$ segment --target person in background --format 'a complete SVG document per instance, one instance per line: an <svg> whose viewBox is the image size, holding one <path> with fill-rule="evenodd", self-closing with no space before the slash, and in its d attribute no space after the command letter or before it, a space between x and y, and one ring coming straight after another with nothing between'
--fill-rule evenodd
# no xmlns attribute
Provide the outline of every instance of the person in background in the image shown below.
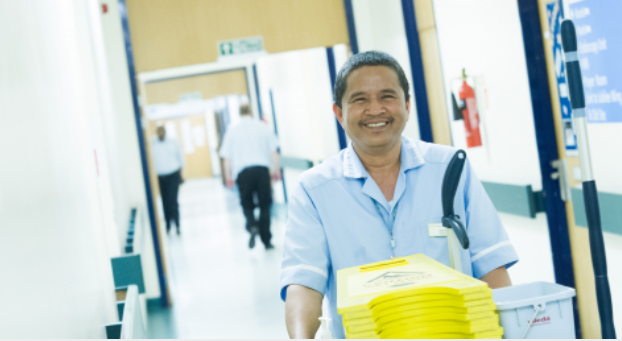
<svg viewBox="0 0 622 341"><path fill-rule="evenodd" d="M227 187L233 188L236 181L239 189L240 201L246 220L246 228L250 234L249 248L255 248L255 237L259 234L264 245L267 250L272 249L270 226L270 210L272 201L271 184L271 178L276 181L280 180L281 176L279 163L278 142L276 137L265 123L253 119L249 105L241 105L240 110L241 121L237 125L227 128L220 151L220 155L224 160L225 179ZM255 219L254 211L256 206L254 199L255 194L260 210L259 221Z"/></svg>
<svg viewBox="0 0 622 341"><path fill-rule="evenodd" d="M166 137L166 129L162 126L157 127L157 137L152 140L152 153L156 172L158 176L159 183L166 223L167 232L169 232L171 227L171 223L174 222L177 230L177 234L180 234L180 220L178 199L179 187L183 181L181 176L182 168L184 165L184 159L179 145L177 141Z"/></svg>

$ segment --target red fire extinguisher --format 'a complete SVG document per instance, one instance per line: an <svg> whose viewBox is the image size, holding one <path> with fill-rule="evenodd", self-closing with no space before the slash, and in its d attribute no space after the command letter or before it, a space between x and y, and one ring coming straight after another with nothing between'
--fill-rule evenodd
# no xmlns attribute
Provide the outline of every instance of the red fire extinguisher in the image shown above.
<svg viewBox="0 0 622 341"><path fill-rule="evenodd" d="M468 148L482 146L479 124L480 122L475 95L473 88L467 84L466 79L467 79L465 69L462 69L462 76L463 82L459 92L459 98L464 101L464 106L462 110L463 118L465 126L467 144Z"/></svg>

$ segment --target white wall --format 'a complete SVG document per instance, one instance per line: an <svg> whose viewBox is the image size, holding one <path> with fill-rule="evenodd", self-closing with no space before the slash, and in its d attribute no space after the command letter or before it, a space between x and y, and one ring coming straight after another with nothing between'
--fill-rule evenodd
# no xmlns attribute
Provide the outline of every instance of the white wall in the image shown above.
<svg viewBox="0 0 622 341"><path fill-rule="evenodd" d="M116 227L110 224L110 198L103 189L109 181L105 170L106 156L99 119L104 114L106 98L100 92L103 85L101 77L101 36L97 37L98 13L99 7L97 1L78 0L59 2L24 1L0 2L0 43L4 52L0 57L0 152L2 159L0 170L0 211L3 227L0 231L0 268L3 275L0 284L0 338L105 338L105 324L115 322L117 315L109 253L111 240L116 240ZM96 151L99 157L97 166L95 158Z"/></svg>
<svg viewBox="0 0 622 341"><path fill-rule="evenodd" d="M100 4L106 3L108 10L106 14L99 10L105 51L106 75L109 81L107 91L110 95L110 113L102 118L103 134L107 150L110 174L110 187L114 204L113 218L117 226L119 245L125 245L131 209L136 207L142 216L141 225L135 227L144 231L143 238L145 243L142 247L142 260L147 299L160 297L160 291L150 223L148 213L137 132L136 127L122 25L117 1L109 1L99 0Z"/></svg>
<svg viewBox="0 0 622 341"><path fill-rule="evenodd" d="M108 13L100 12L105 48L112 103L112 114L104 117L104 135L108 150L111 176L115 205L115 220L119 229L119 237L121 241L125 240L131 207L136 207L146 211L146 199L134 113L123 34L117 1L106 1L100 0L100 3L106 3L108 7Z"/></svg>
<svg viewBox="0 0 622 341"><path fill-rule="evenodd" d="M301 158L319 162L337 154L339 150L336 119L332 110L332 92L326 51L325 47L267 55L257 60L257 69L262 107L263 111L263 116L273 127L272 109L270 95L270 89L273 95L278 133L282 156ZM295 184L301 171L293 169L285 169L284 177L286 188L291 189ZM335 48L335 53L339 60L345 59L340 54L345 54L345 48ZM282 199L275 188L275 201L279 203Z"/></svg>
<svg viewBox="0 0 622 341"><path fill-rule="evenodd" d="M466 68L467 74L479 78L486 87L488 106L480 109L480 117L484 127L482 133L484 146L479 148L468 148L467 153L479 176L482 180L505 183L530 184L536 189L541 189L541 182L531 102L519 15L516 1L480 0L433 0L446 93L448 113L453 117L450 93L452 86L461 75L462 68ZM452 127L452 134L455 146L466 148L463 123L460 121Z"/></svg>
<svg viewBox="0 0 622 341"><path fill-rule="evenodd" d="M355 0L353 4L354 19L356 28L359 52L363 52L372 50L376 50L388 53L398 61L403 68L410 85L411 107L410 118L405 128L403 135L413 138L419 139L419 130L410 63L407 41L400 0Z"/></svg>
<svg viewBox="0 0 622 341"><path fill-rule="evenodd" d="M454 146L465 149L478 176L483 181L530 185L536 190L542 188L535 133L521 28L516 1L480 0L433 0L448 109ZM520 259L519 263L509 270L513 283L518 284L539 281L554 281L554 275L546 215L540 214L534 219L501 214L502 221ZM471 78L477 96L483 147L467 148L463 121L453 121L451 96L452 90L456 95L461 83L461 76L463 67Z"/></svg>

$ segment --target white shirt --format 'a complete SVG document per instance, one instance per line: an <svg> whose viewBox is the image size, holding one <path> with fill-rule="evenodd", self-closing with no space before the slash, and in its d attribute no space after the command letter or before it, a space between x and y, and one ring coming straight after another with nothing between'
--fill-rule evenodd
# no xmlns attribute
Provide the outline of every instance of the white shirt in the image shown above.
<svg viewBox="0 0 622 341"><path fill-rule="evenodd" d="M152 141L152 152L155 168L157 175L162 176L171 174L181 169L184 165L184 159L179 145L176 140L164 137L166 138L162 141L155 137Z"/></svg>
<svg viewBox="0 0 622 341"><path fill-rule="evenodd" d="M239 173L246 168L256 166L264 166L269 168L272 163L271 154L278 149L278 142L276 137L265 123L258 121L246 116L242 116L241 121L237 124L228 128L225 134L220 151L220 156L231 161L231 170L233 178L237 179Z"/></svg>

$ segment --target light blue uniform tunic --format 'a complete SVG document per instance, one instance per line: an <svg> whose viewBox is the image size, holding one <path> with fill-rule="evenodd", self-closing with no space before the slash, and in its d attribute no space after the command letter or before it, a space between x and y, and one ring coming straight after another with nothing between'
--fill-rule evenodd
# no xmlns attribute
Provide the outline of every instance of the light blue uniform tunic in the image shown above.
<svg viewBox="0 0 622 341"><path fill-rule="evenodd" d="M282 265L281 282L281 298L285 301L287 285L297 284L312 288L328 297L332 322L331 328L334 338L345 338L341 317L337 312L336 274L338 270L388 259L422 253L449 266L450 262L446 237L429 237L428 223L442 223L441 185L446 168L457 149L450 147L426 143L403 137L401 149L401 167L392 202L388 202L375 182L366 171L351 144L338 155L303 173L297 186L291 191ZM463 273L479 278L501 266L509 267L518 261L517 255L507 236L496 210L467 160L458 188L455 201L455 214L459 215L465 224L470 241L470 249L462 251Z"/></svg>

